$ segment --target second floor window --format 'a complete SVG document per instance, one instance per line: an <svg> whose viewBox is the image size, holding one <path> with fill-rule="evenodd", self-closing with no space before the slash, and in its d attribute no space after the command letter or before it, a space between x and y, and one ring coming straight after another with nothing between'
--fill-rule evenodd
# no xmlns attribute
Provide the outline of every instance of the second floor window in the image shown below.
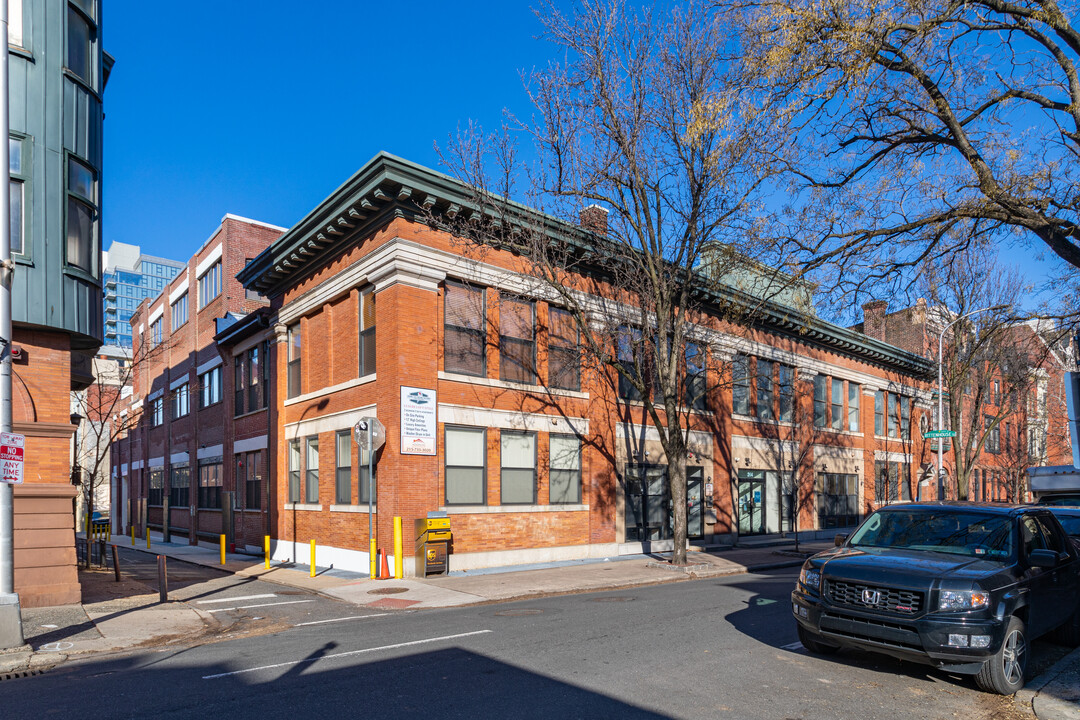
<svg viewBox="0 0 1080 720"><path fill-rule="evenodd" d="M828 400L827 396L828 390L828 378L823 375L815 375L813 383L814 390L813 403L813 425L816 427L826 427L827 423Z"/></svg>
<svg viewBox="0 0 1080 720"><path fill-rule="evenodd" d="M847 429L852 432L858 432L860 428L859 414L860 400L860 385L849 381L848 386L848 406Z"/></svg>
<svg viewBox="0 0 1080 720"><path fill-rule="evenodd" d="M732 363L732 381L733 385L732 396L732 414L748 415L750 411L750 390L749 359L746 355L737 354Z"/></svg>
<svg viewBox="0 0 1080 720"><path fill-rule="evenodd" d="M150 427L156 427L163 424L163 409L164 399L159 397L150 402L151 409L150 418Z"/></svg>
<svg viewBox="0 0 1080 720"><path fill-rule="evenodd" d="M838 430L842 429L843 419L843 380L836 378L832 378L831 397L831 428Z"/></svg>
<svg viewBox="0 0 1080 720"><path fill-rule="evenodd" d="M988 429L985 444L987 451L995 454L1000 452L1000 425L995 423L995 417L987 414L984 418L985 425Z"/></svg>
<svg viewBox="0 0 1080 720"><path fill-rule="evenodd" d="M162 343L163 336L162 333L162 321L160 317L152 323L150 327L150 347L152 348L156 347Z"/></svg>
<svg viewBox="0 0 1080 720"><path fill-rule="evenodd" d="M756 401L756 411L758 419L764 421L773 421L773 362L759 358L755 361L757 366L756 379L757 384Z"/></svg>
<svg viewBox="0 0 1080 720"><path fill-rule="evenodd" d="M700 346L694 343L687 343L686 350L685 401L687 406L696 410L704 410L706 406L706 377L705 354Z"/></svg>
<svg viewBox="0 0 1080 720"><path fill-rule="evenodd" d="M96 269L97 195L97 180L95 171L73 156L68 156L68 193L66 233L66 258L67 264L93 274Z"/></svg>
<svg viewBox="0 0 1080 720"><path fill-rule="evenodd" d="M376 334L375 311L375 294L372 288L360 294L359 327L359 377L376 373Z"/></svg>
<svg viewBox="0 0 1080 720"><path fill-rule="evenodd" d="M521 383L536 384L535 308L533 302L502 296L500 300L500 379Z"/></svg>
<svg viewBox="0 0 1080 720"><path fill-rule="evenodd" d="M444 371L477 376L483 376L486 371L486 317L485 294L483 289L469 287L448 281L445 286L444 311Z"/></svg>
<svg viewBox="0 0 1080 720"><path fill-rule="evenodd" d="M287 351L287 396L291 398L301 394L301 362L302 340L300 323L296 323L288 328Z"/></svg>
<svg viewBox="0 0 1080 720"><path fill-rule="evenodd" d="M173 419L181 418L189 414L189 384L185 382L173 391Z"/></svg>
<svg viewBox="0 0 1080 720"><path fill-rule="evenodd" d="M778 365L779 391L779 420L783 422L791 422L793 417L794 397L794 368L784 365Z"/></svg>
<svg viewBox="0 0 1080 720"><path fill-rule="evenodd" d="M173 332L186 323L188 319L188 298L187 293L183 293L171 306L171 325Z"/></svg>
<svg viewBox="0 0 1080 720"><path fill-rule="evenodd" d="M221 261L219 260L213 264L211 268L203 275L198 279L199 308L201 309L218 296L221 290Z"/></svg>
<svg viewBox="0 0 1080 720"><path fill-rule="evenodd" d="M9 166L10 174L9 197L10 219L10 247L12 253L21 254L25 252L24 242L25 232L25 202L26 184L29 179L29 164L24 157L24 144L28 146L29 142L16 138L9 138Z"/></svg>
<svg viewBox="0 0 1080 720"><path fill-rule="evenodd" d="M579 391L581 386L580 379L579 338L577 325L571 313L559 308L549 308L548 359L549 384L555 388Z"/></svg>
<svg viewBox="0 0 1080 720"><path fill-rule="evenodd" d="M221 366L217 366L199 376L200 386L200 407L204 408L221 401L222 394L221 381Z"/></svg>

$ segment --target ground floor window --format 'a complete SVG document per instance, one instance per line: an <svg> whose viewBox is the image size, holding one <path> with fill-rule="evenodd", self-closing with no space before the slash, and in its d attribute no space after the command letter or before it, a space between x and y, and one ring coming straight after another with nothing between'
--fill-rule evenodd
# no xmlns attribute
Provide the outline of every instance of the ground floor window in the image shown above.
<svg viewBox="0 0 1080 720"><path fill-rule="evenodd" d="M577 504L581 502L581 442L576 436L551 434L549 438L549 503L554 504Z"/></svg>
<svg viewBox="0 0 1080 720"><path fill-rule="evenodd" d="M759 469L739 469L738 480L737 509L739 534L757 534L787 532L793 529L793 505L791 501L791 487L783 487L782 479L786 478L789 486L793 481L790 474L782 477L778 471Z"/></svg>
<svg viewBox="0 0 1080 720"><path fill-rule="evenodd" d="M190 476L190 467L186 464L172 466L170 470L169 486L169 502L170 508L188 507L190 503L189 498Z"/></svg>
<svg viewBox="0 0 1080 720"><path fill-rule="evenodd" d="M849 526L858 523L858 476L854 474L820 473L817 482L817 504L819 528L823 529Z"/></svg>
<svg viewBox="0 0 1080 720"><path fill-rule="evenodd" d="M669 517L670 498L667 471L667 467L662 465L631 465L626 468L624 479L625 491L625 529L627 541L645 541L671 539L672 529Z"/></svg>
<svg viewBox="0 0 1080 720"><path fill-rule="evenodd" d="M154 468L149 470L148 506L162 506L164 497L164 474L162 468Z"/></svg>
<svg viewBox="0 0 1080 720"><path fill-rule="evenodd" d="M672 539L674 526L668 470L666 465L642 465L628 465L623 478L625 493L625 541L642 541ZM704 468L697 466L688 466L686 470L687 476L687 533L690 538L701 537L703 533L703 486Z"/></svg>
<svg viewBox="0 0 1080 720"><path fill-rule="evenodd" d="M221 457L204 461L200 461L199 470L198 507L204 509L221 509L222 477L222 464Z"/></svg>
<svg viewBox="0 0 1080 720"><path fill-rule="evenodd" d="M237 455L236 480L238 485L244 487L245 508L257 510L262 508L262 451L255 451Z"/></svg>
<svg viewBox="0 0 1080 720"><path fill-rule="evenodd" d="M893 502L911 500L910 475L910 466L906 463L894 461L880 461L875 461L875 501L879 506Z"/></svg>
<svg viewBox="0 0 1080 720"><path fill-rule="evenodd" d="M486 504L486 465L485 461L486 431L481 428L445 427L446 464L445 471L445 501L447 505L463 504L481 505Z"/></svg>

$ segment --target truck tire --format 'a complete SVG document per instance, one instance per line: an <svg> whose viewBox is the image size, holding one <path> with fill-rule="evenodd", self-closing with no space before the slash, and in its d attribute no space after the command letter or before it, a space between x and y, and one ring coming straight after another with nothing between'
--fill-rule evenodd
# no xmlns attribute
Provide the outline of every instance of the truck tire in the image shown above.
<svg viewBox="0 0 1080 720"><path fill-rule="evenodd" d="M800 643L809 651L813 653L826 655L835 653L839 650L838 646L832 645L823 641L820 636L806 629L801 623L797 623L797 632Z"/></svg>
<svg viewBox="0 0 1080 720"><path fill-rule="evenodd" d="M982 690L1003 695L1012 695L1023 687L1028 655L1028 648L1026 640L1024 623L1016 617L1011 617L1007 626L1004 639L997 653L987 660L975 677L977 684Z"/></svg>

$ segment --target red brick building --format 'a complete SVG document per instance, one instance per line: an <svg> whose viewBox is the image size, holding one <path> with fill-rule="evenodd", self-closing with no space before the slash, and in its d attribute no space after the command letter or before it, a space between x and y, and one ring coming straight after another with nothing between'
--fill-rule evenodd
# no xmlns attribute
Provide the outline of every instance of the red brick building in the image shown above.
<svg viewBox="0 0 1080 720"><path fill-rule="evenodd" d="M134 372L130 411L140 416L136 427L114 445L112 476L119 481L113 498L122 528L143 533L146 526L186 537L192 543L226 533L238 544L260 547L268 525L267 450L270 445L271 392L266 358L271 334L266 320L267 300L243 288L234 276L282 233L282 228L227 214L218 228L158 297L141 303L132 317Z"/></svg>
<svg viewBox="0 0 1080 720"><path fill-rule="evenodd" d="M469 246L428 222L427 211L450 216L472 211L468 189L445 176L388 155L378 155L242 271L240 281L269 298L276 343L270 349L275 400L271 447L274 558L307 561L310 540L317 542L318 564L367 570L369 545L366 467L349 433L359 418L375 415L386 428L386 444L378 457L373 517L378 546L392 553L392 517L402 516L406 530L405 569L413 572L411 524L431 511L446 512L453 525L452 568L459 569L656 550L671 546L665 486L666 464L658 442L634 400L619 397L611 378L582 368L566 373L576 340L557 308L541 296L522 297L523 261L507 251ZM718 316L701 316L694 339L707 378L726 378L690 416L690 532L699 543L730 543L739 535L791 531L844 526L877 504L912 499L933 458L919 431L929 426L933 365L921 356L787 308L769 305L753 328L733 325ZM510 343L535 358L536 377L522 377L503 349ZM581 233L580 227L556 225L553 233Z"/></svg>
<svg viewBox="0 0 1080 720"><path fill-rule="evenodd" d="M958 443L947 443L943 463L945 496L976 500L1028 500L1025 469L1030 466L1071 464L1071 448L1064 391L1064 373L1070 360L1062 335L1049 321L1035 321L1011 325L996 342L996 350L987 354L991 361L970 368L961 401ZM867 335L917 354L937 365L938 337L945 329L946 358L957 331L945 328L955 317L919 298L914 306L889 313L885 301L875 301L864 305L864 323L854 327ZM963 447L966 440L976 442L969 477L956 477L957 445ZM944 404L946 427L950 426L949 395L946 381Z"/></svg>

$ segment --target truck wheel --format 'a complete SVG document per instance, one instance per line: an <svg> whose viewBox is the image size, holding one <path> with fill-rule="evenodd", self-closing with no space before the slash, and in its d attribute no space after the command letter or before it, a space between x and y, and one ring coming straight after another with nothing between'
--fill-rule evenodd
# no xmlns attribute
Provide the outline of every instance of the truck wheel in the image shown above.
<svg viewBox="0 0 1080 720"><path fill-rule="evenodd" d="M797 632L799 640L804 647L810 652L818 654L833 654L839 650L838 646L825 643L820 636L804 628L801 623L797 623Z"/></svg>
<svg viewBox="0 0 1080 720"><path fill-rule="evenodd" d="M1002 644L997 653L987 660L975 677L977 684L982 690L1003 695L1012 695L1023 687L1028 653L1024 623L1016 617L1012 617L1009 621Z"/></svg>

